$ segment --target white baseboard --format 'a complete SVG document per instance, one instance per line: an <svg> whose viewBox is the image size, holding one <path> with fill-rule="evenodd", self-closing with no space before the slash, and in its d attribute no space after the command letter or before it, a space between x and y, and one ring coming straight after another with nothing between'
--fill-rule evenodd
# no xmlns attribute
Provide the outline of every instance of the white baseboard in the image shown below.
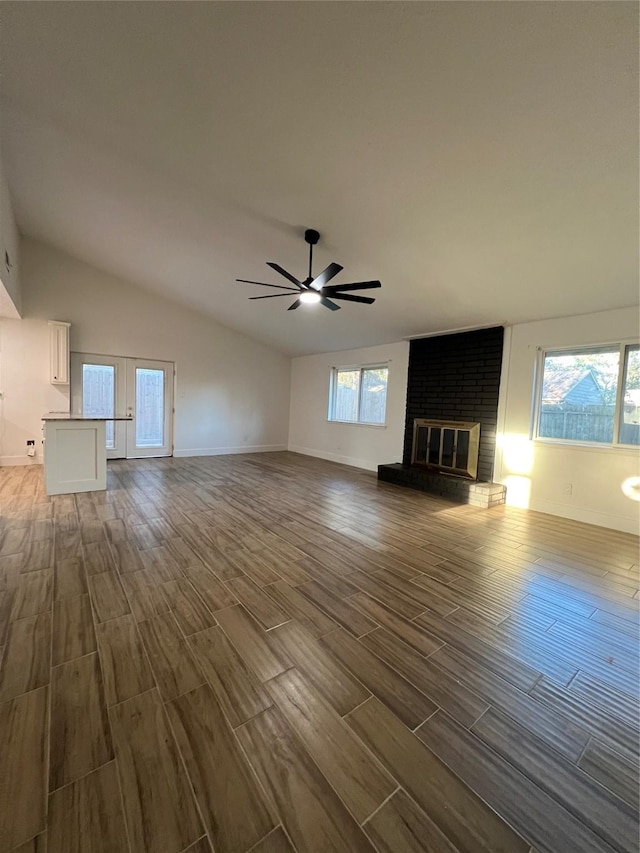
<svg viewBox="0 0 640 853"><path fill-rule="evenodd" d="M20 456L0 456L0 467L11 466L38 465L42 465L42 459L37 456L33 457L30 457L26 455Z"/></svg>
<svg viewBox="0 0 640 853"><path fill-rule="evenodd" d="M288 450L297 453L323 459L345 465L371 471L377 472L378 464L366 459L346 456L295 445L289 445Z"/></svg>
<svg viewBox="0 0 640 853"><path fill-rule="evenodd" d="M550 501L539 500L531 502L529 509L586 523L636 535L640 535L640 505L636 504L638 511L635 518L626 518L619 515L609 514Z"/></svg>
<svg viewBox="0 0 640 853"><path fill-rule="evenodd" d="M207 448L187 449L175 449L173 453L174 457L187 457L210 456L253 453L286 451L288 446L284 445L263 445L251 446Z"/></svg>

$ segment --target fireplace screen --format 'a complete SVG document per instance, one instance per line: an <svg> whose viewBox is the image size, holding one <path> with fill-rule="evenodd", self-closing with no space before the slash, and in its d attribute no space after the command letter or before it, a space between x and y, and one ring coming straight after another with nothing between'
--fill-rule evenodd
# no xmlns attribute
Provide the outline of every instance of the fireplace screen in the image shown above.
<svg viewBox="0 0 640 853"><path fill-rule="evenodd" d="M479 423L428 420L415 418L413 439L412 464L426 468L476 479L477 474L480 427Z"/></svg>

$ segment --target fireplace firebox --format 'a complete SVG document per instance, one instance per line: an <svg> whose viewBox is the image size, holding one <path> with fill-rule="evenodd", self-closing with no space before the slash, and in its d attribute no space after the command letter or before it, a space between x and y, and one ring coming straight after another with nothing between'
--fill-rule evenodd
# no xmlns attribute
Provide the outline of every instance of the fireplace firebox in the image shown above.
<svg viewBox="0 0 640 853"><path fill-rule="evenodd" d="M414 419L414 427L411 464L417 466L439 472L453 474L473 480L477 480L480 433L480 423L421 419Z"/></svg>

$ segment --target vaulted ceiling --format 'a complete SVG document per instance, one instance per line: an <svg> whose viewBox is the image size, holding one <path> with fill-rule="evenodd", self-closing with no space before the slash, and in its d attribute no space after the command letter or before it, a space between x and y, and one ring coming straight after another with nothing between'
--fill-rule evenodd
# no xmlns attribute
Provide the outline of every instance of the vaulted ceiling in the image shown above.
<svg viewBox="0 0 640 853"><path fill-rule="evenodd" d="M1 7L1 150L21 232L51 243L99 267L208 313L222 322L294 355L370 345L437 330L583 313L635 304L638 300L638 30L636 5L624 2L332 2L4 3ZM379 278L384 285L372 307L344 303L340 313L311 305L288 313L288 298L248 302L262 290L233 281L242 277L282 283L264 264L272 260L302 277L306 272L305 226L321 231L315 269L337 260L346 269L335 282Z"/></svg>

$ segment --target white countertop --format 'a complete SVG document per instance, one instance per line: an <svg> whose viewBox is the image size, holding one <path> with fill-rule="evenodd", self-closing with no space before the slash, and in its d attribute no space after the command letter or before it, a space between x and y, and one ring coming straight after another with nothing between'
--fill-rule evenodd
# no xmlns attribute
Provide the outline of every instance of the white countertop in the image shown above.
<svg viewBox="0 0 640 853"><path fill-rule="evenodd" d="M118 415L110 417L106 417L85 415L66 412L47 412L42 417L42 421L128 421L133 419L131 415L126 416L122 415Z"/></svg>

